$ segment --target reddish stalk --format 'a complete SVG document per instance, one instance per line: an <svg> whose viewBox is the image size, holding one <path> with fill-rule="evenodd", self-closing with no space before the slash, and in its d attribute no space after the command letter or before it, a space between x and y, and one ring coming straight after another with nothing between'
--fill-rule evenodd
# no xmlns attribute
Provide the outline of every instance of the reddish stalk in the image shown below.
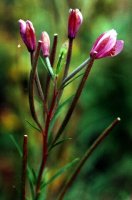
<svg viewBox="0 0 132 200"><path fill-rule="evenodd" d="M73 39L71 38L69 38L69 43L67 56L66 63L64 68L64 72L63 79L64 80L68 73L69 68L72 54L72 53Z"/></svg>
<svg viewBox="0 0 132 200"><path fill-rule="evenodd" d="M81 169L85 163L94 151L103 141L113 128L120 122L120 118L119 117L115 119L103 132L95 141L86 152L78 164L75 170L71 176L66 183L61 191L61 192L58 198L56 199L59 200L63 200L64 197L67 191L75 180L79 173Z"/></svg>
<svg viewBox="0 0 132 200"><path fill-rule="evenodd" d="M49 127L51 119L52 119L54 108L56 101L57 94L56 90L56 86L55 85L54 92L51 104L50 109L47 115L46 123L45 128L45 132L44 130L42 135L43 137L43 143L42 156L42 160L40 168L38 177L37 181L36 190L36 196L35 200L38 200L39 196L39 195L41 192L41 182L43 174L46 164L47 160L48 152L47 140Z"/></svg>
<svg viewBox="0 0 132 200"><path fill-rule="evenodd" d="M22 200L26 200L26 181L27 167L27 153L28 155L27 142L28 138L27 135L24 135L23 144L23 152L22 167L22 193L21 198Z"/></svg>
<svg viewBox="0 0 132 200"><path fill-rule="evenodd" d="M36 123L42 132L42 130L43 130L41 125L38 119L38 117L36 113L34 99L34 85L36 74L37 63L39 55L41 44L42 43L38 42L38 45L36 53L34 60L34 62L32 66L31 73L30 71L29 86L29 100L30 110L33 118Z"/></svg>
<svg viewBox="0 0 132 200"><path fill-rule="evenodd" d="M73 39L74 38L69 38L68 53L67 54L66 63L64 68L64 72L62 80L62 83L64 81L68 74L68 72L70 64L72 53ZM58 92L57 101L56 107L57 107L63 93L63 88L60 88L60 91Z"/></svg>

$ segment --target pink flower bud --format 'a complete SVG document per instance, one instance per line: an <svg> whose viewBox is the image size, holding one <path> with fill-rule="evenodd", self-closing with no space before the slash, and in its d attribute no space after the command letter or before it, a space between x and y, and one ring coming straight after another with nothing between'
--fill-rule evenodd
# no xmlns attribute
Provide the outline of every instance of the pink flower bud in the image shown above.
<svg viewBox="0 0 132 200"><path fill-rule="evenodd" d="M21 19L19 21L20 29L20 33L23 41L27 47L28 51L31 52L35 51L36 47L36 37L34 28L32 22L28 20L26 22Z"/></svg>
<svg viewBox="0 0 132 200"><path fill-rule="evenodd" d="M78 10L80 9L70 9L69 12L68 28L68 38L72 38L71 39L75 38L78 31L82 23L83 19L83 17L80 11Z"/></svg>
<svg viewBox="0 0 132 200"><path fill-rule="evenodd" d="M123 49L124 45L124 41L122 40L117 40L117 32L113 29L111 30L110 30L100 35L95 42L91 50L90 55L90 56L96 58L94 59L98 59L106 57L111 57L115 56L120 53Z"/></svg>
<svg viewBox="0 0 132 200"><path fill-rule="evenodd" d="M41 45L41 49L44 57L45 57L49 56L50 44L50 40L49 36L47 32L42 32L41 37L42 44Z"/></svg>

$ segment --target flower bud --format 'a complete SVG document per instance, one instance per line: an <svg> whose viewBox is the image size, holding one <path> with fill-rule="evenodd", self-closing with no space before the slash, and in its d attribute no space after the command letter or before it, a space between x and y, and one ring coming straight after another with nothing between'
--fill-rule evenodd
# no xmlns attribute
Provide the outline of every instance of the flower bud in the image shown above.
<svg viewBox="0 0 132 200"><path fill-rule="evenodd" d="M70 9L69 12L68 28L68 38L74 39L75 38L78 31L82 23L83 19L83 17L79 9Z"/></svg>
<svg viewBox="0 0 132 200"><path fill-rule="evenodd" d="M27 47L28 51L31 52L35 51L36 47L36 37L34 28L32 22L28 20L26 21L25 21L21 19L19 21L20 29L20 33L23 41Z"/></svg>
<svg viewBox="0 0 132 200"><path fill-rule="evenodd" d="M124 41L122 40L117 40L117 32L113 29L111 30L110 30L100 35L95 42L91 50L90 55L90 56L96 58L94 59L98 59L106 57L111 57L115 56L121 52L123 48L124 44Z"/></svg>
<svg viewBox="0 0 132 200"><path fill-rule="evenodd" d="M45 57L49 56L50 44L50 40L49 36L47 32L42 32L41 37L42 44L41 45L41 49L44 57Z"/></svg>

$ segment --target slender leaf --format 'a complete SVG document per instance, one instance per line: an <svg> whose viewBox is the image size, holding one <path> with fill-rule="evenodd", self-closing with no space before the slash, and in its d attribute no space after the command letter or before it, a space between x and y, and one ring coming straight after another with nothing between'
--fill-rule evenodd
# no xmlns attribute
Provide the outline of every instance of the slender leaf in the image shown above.
<svg viewBox="0 0 132 200"><path fill-rule="evenodd" d="M48 56L47 58L46 56L45 60L48 71L53 80L54 80L54 75L55 75L52 67Z"/></svg>
<svg viewBox="0 0 132 200"><path fill-rule="evenodd" d="M40 59L42 64L48 73L48 69L47 66L44 61L42 57L40 55Z"/></svg>
<svg viewBox="0 0 132 200"><path fill-rule="evenodd" d="M58 172L54 175L46 182L42 184L41 188L42 188L49 184L59 177L60 176L65 172L68 170L79 161L79 158L75 158L74 160L67 164L65 166L58 170Z"/></svg>
<svg viewBox="0 0 132 200"><path fill-rule="evenodd" d="M25 120L31 127L39 132L41 131L37 128L37 127L33 125L27 120Z"/></svg>
<svg viewBox="0 0 132 200"><path fill-rule="evenodd" d="M72 140L72 138L66 138L64 139L63 139L55 143L50 149L50 150L59 145L67 141Z"/></svg>
<svg viewBox="0 0 132 200"><path fill-rule="evenodd" d="M61 62L62 64L62 61L64 58L68 50L68 41L66 41L66 42L62 44L62 46L60 50L59 57L56 69L56 74L60 74L59 73L62 67Z"/></svg>
<svg viewBox="0 0 132 200"><path fill-rule="evenodd" d="M17 150L20 156L21 158L22 156L22 151L17 142L14 136L10 134L9 136Z"/></svg>

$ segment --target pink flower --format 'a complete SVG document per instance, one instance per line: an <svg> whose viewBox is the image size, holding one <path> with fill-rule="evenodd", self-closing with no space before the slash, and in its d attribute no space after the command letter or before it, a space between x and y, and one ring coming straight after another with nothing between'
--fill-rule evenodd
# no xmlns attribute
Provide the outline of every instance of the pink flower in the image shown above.
<svg viewBox="0 0 132 200"><path fill-rule="evenodd" d="M83 17L80 11L78 10L80 9L70 9L69 14L70 12L69 16L68 25L68 37L72 39L75 38L78 31L82 23L83 19Z"/></svg>
<svg viewBox="0 0 132 200"><path fill-rule="evenodd" d="M36 37L34 28L32 22L28 20L26 21L25 21L21 19L19 21L20 29L20 33L23 41L27 47L28 51L31 52L35 51L36 47Z"/></svg>
<svg viewBox="0 0 132 200"><path fill-rule="evenodd" d="M123 49L124 45L124 41L122 40L117 40L117 32L113 29L111 30L110 30L100 35L95 42L91 50L90 55L90 56L96 58L94 59L98 59L106 57L111 57L115 56L120 53Z"/></svg>
<svg viewBox="0 0 132 200"><path fill-rule="evenodd" d="M44 57L45 57L49 56L50 44L50 40L49 36L47 32L42 32L41 37L42 44L41 45L41 49Z"/></svg>

